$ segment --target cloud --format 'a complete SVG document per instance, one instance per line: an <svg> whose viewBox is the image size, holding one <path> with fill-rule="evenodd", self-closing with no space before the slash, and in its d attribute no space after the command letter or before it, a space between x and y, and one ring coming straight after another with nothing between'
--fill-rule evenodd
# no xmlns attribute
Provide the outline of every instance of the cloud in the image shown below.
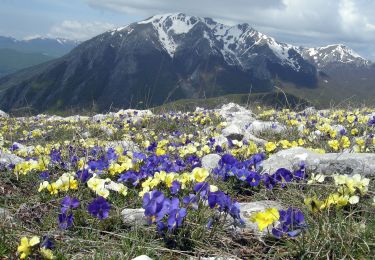
<svg viewBox="0 0 375 260"><path fill-rule="evenodd" d="M117 26L110 23L96 22L82 22L74 20L66 20L61 23L53 26L50 30L48 34L49 37L57 37L78 40L85 40L104 32Z"/></svg>
<svg viewBox="0 0 375 260"><path fill-rule="evenodd" d="M375 15L375 1L369 0L273 0L266 1L250 0L191 0L187 1L171 0L83 0L91 7L102 10L109 10L130 15L143 15L145 18L152 15L171 12L182 12L193 15L215 18L220 21L225 21L229 23L237 23L246 22L258 29L273 36L279 36L283 39L292 39L291 43L300 42L299 37L305 42L318 43L341 43L358 46L362 44L368 44L375 51Z"/></svg>

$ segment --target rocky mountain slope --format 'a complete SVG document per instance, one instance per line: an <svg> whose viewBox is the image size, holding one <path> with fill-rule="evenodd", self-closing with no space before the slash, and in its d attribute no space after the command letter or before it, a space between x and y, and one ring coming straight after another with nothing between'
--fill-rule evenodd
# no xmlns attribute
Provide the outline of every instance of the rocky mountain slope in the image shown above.
<svg viewBox="0 0 375 260"><path fill-rule="evenodd" d="M146 20L103 33L81 44L66 56L7 77L0 79L0 108L6 110L29 106L39 111L95 106L99 110L105 110L111 107L128 107L157 105L182 98L203 98L238 93L270 92L274 90L274 85L283 82L302 88L313 89L319 88L322 76L329 78L329 69L339 67L371 71L371 64L343 45L336 45L314 49L303 48L280 42L257 31L248 24L229 26L219 23L209 18L202 18L179 13L154 16Z"/></svg>

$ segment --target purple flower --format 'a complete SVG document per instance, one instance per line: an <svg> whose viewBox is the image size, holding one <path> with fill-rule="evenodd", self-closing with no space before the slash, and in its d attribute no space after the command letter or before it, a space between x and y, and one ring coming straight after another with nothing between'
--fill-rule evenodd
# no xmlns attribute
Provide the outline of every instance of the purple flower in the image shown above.
<svg viewBox="0 0 375 260"><path fill-rule="evenodd" d="M100 158L100 159L96 161L94 160L90 160L88 163L88 165L92 171L98 170L99 171L103 171L103 170L108 168L109 166L109 162L103 157Z"/></svg>
<svg viewBox="0 0 375 260"><path fill-rule="evenodd" d="M15 143L14 143L11 148L10 150L13 151L15 151L19 149L19 146Z"/></svg>
<svg viewBox="0 0 375 260"><path fill-rule="evenodd" d="M150 193L146 193L143 198L143 207L145 210L145 216L149 217L149 221L150 225L152 223L159 222L167 213L171 203L169 199L166 199L163 193L157 190L155 190Z"/></svg>
<svg viewBox="0 0 375 260"><path fill-rule="evenodd" d="M198 196L197 196L194 194L188 194L190 195L183 198L183 202L186 207L190 207L196 210L198 209Z"/></svg>
<svg viewBox="0 0 375 260"><path fill-rule="evenodd" d="M75 209L79 207L80 203L79 203L78 199L69 197L70 196L65 196L61 202L62 209L61 207L61 213L65 213L69 210L71 209Z"/></svg>
<svg viewBox="0 0 375 260"><path fill-rule="evenodd" d="M47 236L43 236L42 239L41 245L40 243L41 248L49 249L53 249L54 247L54 245L50 238Z"/></svg>
<svg viewBox="0 0 375 260"><path fill-rule="evenodd" d="M53 149L50 153L50 157L52 162L60 162L62 161L61 154L59 150Z"/></svg>
<svg viewBox="0 0 375 260"><path fill-rule="evenodd" d="M45 180L49 180L50 176L48 171L44 171L42 172L41 172L39 176L41 178L39 179Z"/></svg>
<svg viewBox="0 0 375 260"><path fill-rule="evenodd" d="M250 185L251 186L258 186L260 182L261 178L261 176L256 172L250 172L248 178L247 176L246 180Z"/></svg>
<svg viewBox="0 0 375 260"><path fill-rule="evenodd" d="M233 156L230 154L224 154L220 160L219 163L220 166L222 166L226 164L233 165L237 162L237 159Z"/></svg>
<svg viewBox="0 0 375 260"><path fill-rule="evenodd" d="M172 182L172 186L170 188L172 194L174 195L178 193L180 191L181 187L181 183L175 180L175 181Z"/></svg>
<svg viewBox="0 0 375 260"><path fill-rule="evenodd" d="M250 173L248 170L244 169L239 169L241 170L236 171L237 178L242 181L244 181L249 177Z"/></svg>
<svg viewBox="0 0 375 260"><path fill-rule="evenodd" d="M99 197L93 200L88 206L88 210L91 215L101 220L107 218L108 218L110 209L111 209L111 205L106 201L104 197L100 196Z"/></svg>
<svg viewBox="0 0 375 260"><path fill-rule="evenodd" d="M114 149L113 148L109 148L107 152L107 156L108 160L116 160L118 157L118 155L116 154Z"/></svg>
<svg viewBox="0 0 375 260"><path fill-rule="evenodd" d="M134 186L136 186L140 183L139 182L141 175L135 171L127 171L123 173L122 173L118 179L117 181L120 182L126 183L130 183Z"/></svg>
<svg viewBox="0 0 375 260"><path fill-rule="evenodd" d="M208 228L206 229L211 229L212 226L214 222L215 221L211 218L210 218L206 226Z"/></svg>
<svg viewBox="0 0 375 260"><path fill-rule="evenodd" d="M187 214L187 212L186 208L177 208L179 209L174 209L169 212L169 217L167 221L168 224L168 228L170 231L176 228L178 228L182 226L183 219L184 219Z"/></svg>
<svg viewBox="0 0 375 260"><path fill-rule="evenodd" d="M87 169L83 169L85 170L81 170L77 171L76 175L77 179L79 179L82 183L86 183L88 180L89 179L93 176Z"/></svg>
<svg viewBox="0 0 375 260"><path fill-rule="evenodd" d="M202 198L206 198L207 195L209 191L210 185L206 182L200 182L202 183L198 183L194 186L193 190L198 193L199 193Z"/></svg>
<svg viewBox="0 0 375 260"><path fill-rule="evenodd" d="M346 133L347 133L345 129L344 128L339 131L340 135L343 135L341 136L346 135Z"/></svg>
<svg viewBox="0 0 375 260"><path fill-rule="evenodd" d="M216 145L215 148L215 152L218 153L222 153L224 151L222 147L220 145Z"/></svg>
<svg viewBox="0 0 375 260"><path fill-rule="evenodd" d="M67 229L71 227L73 223L73 214L71 213L67 215L66 213L61 213L58 215L59 227L62 229Z"/></svg>
<svg viewBox="0 0 375 260"><path fill-rule="evenodd" d="M271 188L272 190L275 185L276 185L276 181L275 180L272 176L267 173L266 173L262 175L263 179L263 184L266 188L270 190Z"/></svg>
<svg viewBox="0 0 375 260"><path fill-rule="evenodd" d="M307 227L305 223L304 216L302 212L298 209L293 208L289 208L285 211L286 210L279 210L280 217L279 222L280 220L280 224L272 229L272 232L275 237L280 238L285 234L286 234L291 237L294 237L301 233L303 229Z"/></svg>
<svg viewBox="0 0 375 260"><path fill-rule="evenodd" d="M368 125L370 126L374 126L375 124L375 116L373 116L373 118L368 121Z"/></svg>

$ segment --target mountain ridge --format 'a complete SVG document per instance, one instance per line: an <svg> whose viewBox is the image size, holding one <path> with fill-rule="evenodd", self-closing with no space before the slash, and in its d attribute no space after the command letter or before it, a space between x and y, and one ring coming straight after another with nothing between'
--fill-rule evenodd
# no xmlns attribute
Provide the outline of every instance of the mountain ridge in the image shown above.
<svg viewBox="0 0 375 260"><path fill-rule="evenodd" d="M374 65L343 45L332 45L328 49L324 47L310 49L279 42L273 38L257 31L248 24L229 26L217 22L210 18L203 18L178 13L166 15L159 15L106 32L82 43L68 54L45 65L29 69L0 79L0 107L5 111L28 105L39 111L45 111L51 109L65 109L71 107L86 107L95 104L98 110L105 110L112 106L121 107L131 107L142 104L147 107L183 98L202 98L241 93L273 92L275 84L282 86L284 82L300 88L312 89L320 88L321 82L334 81L337 70L346 69L366 70L366 74L371 75ZM372 84L372 75L365 84Z"/></svg>

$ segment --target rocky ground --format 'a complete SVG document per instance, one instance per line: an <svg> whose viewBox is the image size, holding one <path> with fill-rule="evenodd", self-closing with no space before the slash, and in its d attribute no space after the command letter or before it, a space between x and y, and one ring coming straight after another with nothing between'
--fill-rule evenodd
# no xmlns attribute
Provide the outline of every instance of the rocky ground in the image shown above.
<svg viewBox="0 0 375 260"><path fill-rule="evenodd" d="M259 107L253 111L230 102L218 109L208 110L199 108L189 113L174 112L155 114L148 110L122 110L115 113L65 117L43 115L13 118L0 111L0 218L0 258L94 259L210 259L289 258L370 259L375 251L375 218L375 193L373 181L375 173L375 113L375 109L318 110L311 108L300 111L266 109Z"/></svg>

